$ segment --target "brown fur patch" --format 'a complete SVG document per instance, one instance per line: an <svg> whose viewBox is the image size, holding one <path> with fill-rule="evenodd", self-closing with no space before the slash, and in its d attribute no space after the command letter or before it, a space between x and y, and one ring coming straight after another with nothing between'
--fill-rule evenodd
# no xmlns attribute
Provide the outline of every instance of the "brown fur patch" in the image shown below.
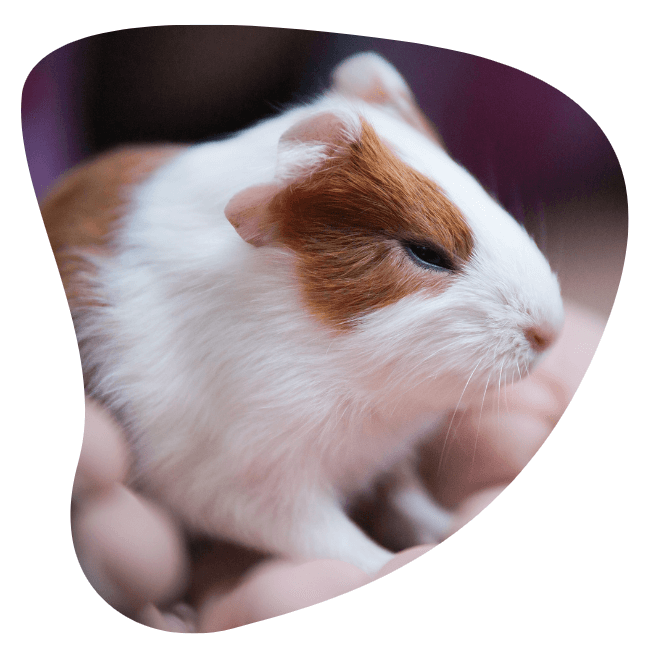
<svg viewBox="0 0 656 650"><path fill-rule="evenodd" d="M85 251L108 256L112 251L112 236L129 206L132 189L168 160L181 151L185 147L174 145L156 146L138 146L122 148L99 157L72 170L61 179L48 195L41 205L42 216L69 302L73 306L80 307L96 301L88 279L93 276L93 269L81 258L80 253Z"/></svg>
<svg viewBox="0 0 656 650"><path fill-rule="evenodd" d="M473 246L473 238L463 216L436 184L401 161L380 140L370 125L362 119L362 133L356 142L338 145L327 163L309 178L290 185L273 199L269 207L270 215L277 227L279 241L296 252L306 299L312 311L321 318L340 328L348 327L355 319L373 310L393 303L405 296L422 289L439 292L445 289L453 275L419 267L409 257L402 243L435 244L447 253L456 269L470 257Z"/></svg>

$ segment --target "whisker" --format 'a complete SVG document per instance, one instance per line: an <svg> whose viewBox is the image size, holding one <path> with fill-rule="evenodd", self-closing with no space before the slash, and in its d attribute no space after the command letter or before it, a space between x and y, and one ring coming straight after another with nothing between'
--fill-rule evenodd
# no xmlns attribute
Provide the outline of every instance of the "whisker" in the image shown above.
<svg viewBox="0 0 656 650"><path fill-rule="evenodd" d="M443 460L444 460L447 443L454 419L467 388L473 376L483 359L481 358L476 365L470 374L455 408L446 433L443 444L439 462L438 461L437 475L439 476L442 466Z"/></svg>
<svg viewBox="0 0 656 650"><path fill-rule="evenodd" d="M492 375L492 370L490 370L486 383L481 403L481 407L479 413L479 417L477 429L475 437L473 452L469 475L469 479L471 480L474 468L476 451L477 447L478 440L480 433L480 428L482 420L482 415L484 407L484 403L487 391L488 386Z"/></svg>
<svg viewBox="0 0 656 650"><path fill-rule="evenodd" d="M403 385L409 377L414 377L418 374L417 370L422 368L428 362L433 358L441 353L450 349L456 350L456 346L451 342L450 342L418 360L413 367L405 371L405 373L397 377L395 381L397 386ZM438 371L422 378L414 384L418 386L427 381L439 376L441 372Z"/></svg>

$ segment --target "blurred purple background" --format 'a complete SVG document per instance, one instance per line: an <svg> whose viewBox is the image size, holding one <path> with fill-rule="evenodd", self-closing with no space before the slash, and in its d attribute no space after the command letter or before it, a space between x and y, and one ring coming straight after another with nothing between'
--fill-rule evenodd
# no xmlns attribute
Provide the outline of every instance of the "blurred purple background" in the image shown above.
<svg viewBox="0 0 656 650"><path fill-rule="evenodd" d="M474 173L508 207L516 212L519 203L552 202L575 192L623 191L622 174L611 146L595 122L578 105L552 87L528 75L489 60L428 46L352 36L252 27L179 26L136 29L94 36L65 46L43 59L34 69L26 82L23 99L24 134L29 164L39 197L57 175L85 156L126 141L197 141L237 130L283 106L323 90L331 69L342 59L356 51L375 50L387 57L405 76L427 114L436 123L452 155Z"/></svg>
<svg viewBox="0 0 656 650"><path fill-rule="evenodd" d="M23 125L27 159L39 200L57 176L86 157L125 142L197 141L216 137L244 127L295 102L306 99L326 88L332 68L349 54L370 49L381 53L403 73L425 112L437 126L452 156L468 168L501 203L521 221L544 248L545 232L558 235L561 222L573 218L571 210L558 210L553 207L574 204L611 206L597 224L594 208L577 212L577 219L590 220L589 231L563 232L555 255L571 252L573 246L588 246L591 234L602 227L614 233L606 248L619 247L618 267L620 271L626 243L627 216L625 187L620 167L611 145L592 118L568 97L534 77L486 59L428 46L346 35L255 27L173 26L134 29L98 35L65 46L45 57L28 76L23 93Z"/></svg>

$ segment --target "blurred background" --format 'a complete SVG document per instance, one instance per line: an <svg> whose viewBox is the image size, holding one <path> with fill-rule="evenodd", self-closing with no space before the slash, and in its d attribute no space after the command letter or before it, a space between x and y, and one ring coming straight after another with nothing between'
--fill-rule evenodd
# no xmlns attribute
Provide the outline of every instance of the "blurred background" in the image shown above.
<svg viewBox="0 0 656 650"><path fill-rule="evenodd" d="M436 124L452 157L466 167L532 234L560 276L563 294L607 318L619 283L626 247L628 221L626 193L620 165L608 140L594 121L581 107L554 88L518 70L478 57L424 45L338 34L269 28L226 26L169 26L126 30L93 36L64 46L38 62L26 81L22 101L23 129L27 158L38 200L42 200L55 179L72 166L115 145L131 142L194 142L215 138L245 127L296 102L307 100L327 87L331 69L350 54L371 49L385 56L405 77L426 114Z"/></svg>

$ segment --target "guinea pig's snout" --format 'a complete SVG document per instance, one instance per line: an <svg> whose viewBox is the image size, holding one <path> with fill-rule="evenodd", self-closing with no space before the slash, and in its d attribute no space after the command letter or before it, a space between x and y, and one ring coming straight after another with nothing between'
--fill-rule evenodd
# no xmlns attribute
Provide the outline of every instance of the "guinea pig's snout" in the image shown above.
<svg viewBox="0 0 656 650"><path fill-rule="evenodd" d="M541 353L547 350L555 341L558 335L558 332L552 328L547 326L539 326L533 325L524 329L524 334L531 348L537 353Z"/></svg>

